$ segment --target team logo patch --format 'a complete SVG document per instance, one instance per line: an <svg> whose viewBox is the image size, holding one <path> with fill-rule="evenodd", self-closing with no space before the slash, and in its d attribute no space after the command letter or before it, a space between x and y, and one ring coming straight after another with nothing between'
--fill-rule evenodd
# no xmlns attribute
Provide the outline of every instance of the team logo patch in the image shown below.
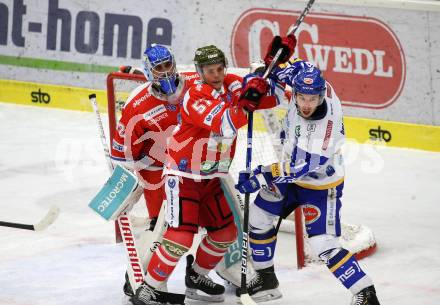
<svg viewBox="0 0 440 305"><path fill-rule="evenodd" d="M295 135L298 139L300 136L300 130L301 126L299 125L298 124L295 128Z"/></svg>
<svg viewBox="0 0 440 305"><path fill-rule="evenodd" d="M187 168L188 163L188 159L184 158L180 160L178 165L178 169L181 171L184 171L185 172Z"/></svg>
<svg viewBox="0 0 440 305"><path fill-rule="evenodd" d="M319 208L313 205L309 205L309 204L304 207L303 208L303 212L305 220L305 223L306 225L311 224L318 220L321 215L321 212Z"/></svg>

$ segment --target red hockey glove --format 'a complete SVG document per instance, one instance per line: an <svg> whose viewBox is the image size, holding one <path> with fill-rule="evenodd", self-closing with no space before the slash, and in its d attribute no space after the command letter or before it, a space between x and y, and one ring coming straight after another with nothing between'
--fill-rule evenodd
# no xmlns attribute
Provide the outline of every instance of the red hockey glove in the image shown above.
<svg viewBox="0 0 440 305"><path fill-rule="evenodd" d="M260 101L261 97L267 93L269 89L269 86L265 79L261 77L254 77L248 81L242 91L239 101L239 107L241 107L248 111L253 111L257 109Z"/></svg>
<svg viewBox="0 0 440 305"><path fill-rule="evenodd" d="M267 68L279 49L282 48L282 52L276 64L285 62L292 56L297 43L296 37L292 34L285 37L275 36L272 41L268 48L267 53L264 59Z"/></svg>

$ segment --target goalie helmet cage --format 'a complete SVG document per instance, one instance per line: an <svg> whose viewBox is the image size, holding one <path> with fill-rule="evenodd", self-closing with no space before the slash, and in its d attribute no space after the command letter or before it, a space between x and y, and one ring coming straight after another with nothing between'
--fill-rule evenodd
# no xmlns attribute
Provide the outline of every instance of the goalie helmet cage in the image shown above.
<svg viewBox="0 0 440 305"><path fill-rule="evenodd" d="M270 162L275 162L279 159L276 152L279 146L274 139L277 132L273 130L273 126L277 124L280 129L280 123L276 118L281 116L285 113L286 105L284 105L284 110L279 111L265 110L265 112L257 114L254 123L253 167L259 164L270 164ZM121 110L131 91L146 81L144 75L138 74L132 74L117 72L113 72L107 75L107 87L110 146L111 147L117 123L120 117ZM372 231L368 228L362 225L350 225L342 223L342 229L341 244L346 248L355 254L358 259L368 256L375 252L376 248L376 243ZM304 220L302 209L296 209L293 215L284 220L280 228L280 232L295 233L297 255L297 264L298 268L304 267L307 263L318 262L312 258L305 233ZM244 168L245 162L246 132L243 128L239 131L236 155L230 169L230 173L235 180L238 176L238 172ZM122 242L121 234L117 222L115 222L115 232L116 242ZM241 144L245 148L242 150L238 149Z"/></svg>

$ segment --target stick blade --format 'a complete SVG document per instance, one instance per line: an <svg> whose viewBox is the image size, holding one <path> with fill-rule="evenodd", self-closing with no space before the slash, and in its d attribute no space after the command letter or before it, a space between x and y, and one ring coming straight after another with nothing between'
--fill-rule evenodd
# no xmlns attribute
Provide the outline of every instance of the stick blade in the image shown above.
<svg viewBox="0 0 440 305"><path fill-rule="evenodd" d="M44 230L56 220L58 216L60 211L58 207L54 206L52 206L46 215L40 222L35 225L34 226L34 230L37 231L42 231Z"/></svg>

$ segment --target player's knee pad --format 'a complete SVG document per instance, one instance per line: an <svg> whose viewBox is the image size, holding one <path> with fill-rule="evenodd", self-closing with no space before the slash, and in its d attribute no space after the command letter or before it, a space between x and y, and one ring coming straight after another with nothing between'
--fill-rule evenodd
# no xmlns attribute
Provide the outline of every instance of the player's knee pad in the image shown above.
<svg viewBox="0 0 440 305"><path fill-rule="evenodd" d="M179 258L185 254L191 247L193 242L194 234L193 232L176 230L169 228L165 233L163 237L162 246L166 253L175 258Z"/></svg>
<svg viewBox="0 0 440 305"><path fill-rule="evenodd" d="M238 232L236 226L234 222L232 222L223 228L218 230L208 231L208 238L210 242L211 243L216 247L219 249L227 249L230 245L236 241Z"/></svg>
<svg viewBox="0 0 440 305"><path fill-rule="evenodd" d="M251 231L257 233L264 233L270 230L273 226L273 222L274 220L277 216L270 213L262 209L253 203L250 207L249 212L249 222Z"/></svg>
<svg viewBox="0 0 440 305"><path fill-rule="evenodd" d="M308 239L311 250L313 256L322 260L326 262L339 252L341 249L341 245L337 237L333 235L325 234L320 235L316 235Z"/></svg>

